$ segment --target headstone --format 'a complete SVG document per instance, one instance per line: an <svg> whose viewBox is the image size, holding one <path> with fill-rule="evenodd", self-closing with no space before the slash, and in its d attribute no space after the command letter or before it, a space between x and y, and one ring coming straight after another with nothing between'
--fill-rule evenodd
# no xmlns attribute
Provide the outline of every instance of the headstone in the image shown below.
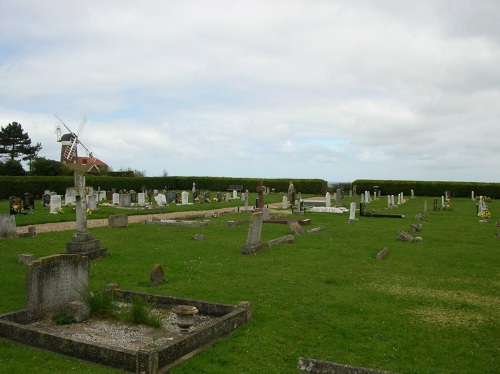
<svg viewBox="0 0 500 374"><path fill-rule="evenodd" d="M23 209L26 210L33 210L35 207L35 202L34 195L30 193L26 193L24 194L23 203Z"/></svg>
<svg viewBox="0 0 500 374"><path fill-rule="evenodd" d="M182 205L187 205L188 203L188 193L185 191L183 191L181 197L182 195Z"/></svg>
<svg viewBox="0 0 500 374"><path fill-rule="evenodd" d="M122 215L115 215L109 216L108 221L108 227L111 228L128 227L128 215L124 214Z"/></svg>
<svg viewBox="0 0 500 374"><path fill-rule="evenodd" d="M65 197L65 205L74 205L75 203L75 196L73 195L67 194L66 192Z"/></svg>
<svg viewBox="0 0 500 374"><path fill-rule="evenodd" d="M262 228L263 220L263 212L257 212L251 214L251 220L245 246L241 247L240 252L242 254L254 254L263 248L261 241Z"/></svg>
<svg viewBox="0 0 500 374"><path fill-rule="evenodd" d="M11 214L0 214L0 238L17 238L18 236L15 219Z"/></svg>
<svg viewBox="0 0 500 374"><path fill-rule="evenodd" d="M130 190L131 203L135 204L138 203L138 199L137 192L134 190Z"/></svg>
<svg viewBox="0 0 500 374"><path fill-rule="evenodd" d="M237 191L238 190L233 190L232 193L233 199L237 199L238 198Z"/></svg>
<svg viewBox="0 0 500 374"><path fill-rule="evenodd" d="M401 240L407 242L412 242L414 239L414 237L407 233L403 231L401 231L397 233L397 237Z"/></svg>
<svg viewBox="0 0 500 374"><path fill-rule="evenodd" d="M298 222L299 221L290 221L289 223L289 227L291 228L295 235L300 236L304 235L305 233L302 227Z"/></svg>
<svg viewBox="0 0 500 374"><path fill-rule="evenodd" d="M414 196L414 191L415 190L411 189L411 199L414 199L415 195Z"/></svg>
<svg viewBox="0 0 500 374"><path fill-rule="evenodd" d="M105 200L106 200L106 191L98 191L98 199L97 197L98 202Z"/></svg>
<svg viewBox="0 0 500 374"><path fill-rule="evenodd" d="M33 254L20 254L18 257L18 263L26 265L36 260L38 258Z"/></svg>
<svg viewBox="0 0 500 374"><path fill-rule="evenodd" d="M387 200L388 208L391 208L391 199L390 195L387 195Z"/></svg>
<svg viewBox="0 0 500 374"><path fill-rule="evenodd" d="M225 202L228 203L231 201L231 197L230 193L226 193L225 198ZM234 197L234 192L233 194L233 198L238 198L236 197L238 196Z"/></svg>
<svg viewBox="0 0 500 374"><path fill-rule="evenodd" d="M131 195L127 193L122 193L124 194L119 195L119 204L123 207L130 207L131 205Z"/></svg>
<svg viewBox="0 0 500 374"><path fill-rule="evenodd" d="M474 190L473 192L472 190L471 195L471 199L474 200L475 200Z"/></svg>
<svg viewBox="0 0 500 374"><path fill-rule="evenodd" d="M401 203L401 194L398 194L398 198L397 203L399 206Z"/></svg>
<svg viewBox="0 0 500 374"><path fill-rule="evenodd" d="M330 207L331 205L331 197L330 192L327 192L325 196L325 205L326 207Z"/></svg>
<svg viewBox="0 0 500 374"><path fill-rule="evenodd" d="M161 285L165 283L164 272L162 266L159 264L155 264L152 269L150 275L150 286L152 287L156 287Z"/></svg>
<svg viewBox="0 0 500 374"><path fill-rule="evenodd" d="M13 196L9 198L9 210L10 214L18 214L22 212L22 200L21 198L16 196Z"/></svg>
<svg viewBox="0 0 500 374"><path fill-rule="evenodd" d="M286 195L285 194L282 198L282 209L287 209L288 207L288 200Z"/></svg>
<svg viewBox="0 0 500 374"><path fill-rule="evenodd" d="M112 196L112 204L115 205L119 205L120 203L120 194L118 193L113 193Z"/></svg>
<svg viewBox="0 0 500 374"><path fill-rule="evenodd" d="M245 201L246 195L245 191L244 193L243 191L241 194L241 201Z"/></svg>
<svg viewBox="0 0 500 374"><path fill-rule="evenodd" d="M355 216L356 208L356 204L355 202L351 202L350 207L350 213L349 220L352 221L356 220Z"/></svg>
<svg viewBox="0 0 500 374"><path fill-rule="evenodd" d="M376 258L379 260L385 260L386 256L387 258L388 252L389 251L387 247L384 248L377 254Z"/></svg>
<svg viewBox="0 0 500 374"><path fill-rule="evenodd" d="M145 193L141 192L137 194L138 204L140 206L144 206L146 204Z"/></svg>
<svg viewBox="0 0 500 374"><path fill-rule="evenodd" d="M428 206L427 201L424 201L424 214L428 214Z"/></svg>
<svg viewBox="0 0 500 374"><path fill-rule="evenodd" d="M336 206L341 206L341 200L343 196L342 197L343 193L343 190L339 189L337 189L335 198L336 202Z"/></svg>
<svg viewBox="0 0 500 374"><path fill-rule="evenodd" d="M166 197L167 203L175 203L176 199L176 191L167 191Z"/></svg>
<svg viewBox="0 0 500 374"><path fill-rule="evenodd" d="M97 194L93 192L91 194L87 195L87 208L93 211L97 209Z"/></svg>
<svg viewBox="0 0 500 374"><path fill-rule="evenodd" d="M365 202L365 194L361 194L360 200L361 198L360 202L363 203Z"/></svg>
<svg viewBox="0 0 500 374"><path fill-rule="evenodd" d="M51 195L50 204L50 213L54 214L58 214L60 212L61 208L61 195Z"/></svg>
<svg viewBox="0 0 500 374"><path fill-rule="evenodd" d="M395 200L394 195L391 195L391 205L394 206L395 206Z"/></svg>
<svg viewBox="0 0 500 374"><path fill-rule="evenodd" d="M46 193L42 195L42 206L46 208L49 208L50 206L50 193Z"/></svg>
<svg viewBox="0 0 500 374"><path fill-rule="evenodd" d="M73 301L81 301L81 297L80 292L89 285L89 272L90 266L88 257L71 254L63 254L59 255L51 256L41 258L28 264L26 288L26 303L28 318L29 321L34 321L49 317L55 314L67 312L68 304Z"/></svg>
<svg viewBox="0 0 500 374"><path fill-rule="evenodd" d="M218 204L219 203L221 203L223 198L222 196L223 196L221 192L218 192L216 196Z"/></svg>

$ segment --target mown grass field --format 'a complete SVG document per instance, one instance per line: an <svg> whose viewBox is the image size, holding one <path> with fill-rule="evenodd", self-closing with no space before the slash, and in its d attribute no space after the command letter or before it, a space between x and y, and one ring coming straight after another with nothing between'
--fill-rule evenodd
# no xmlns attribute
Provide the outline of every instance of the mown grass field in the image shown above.
<svg viewBox="0 0 500 374"><path fill-rule="evenodd" d="M368 210L406 215L405 219L360 217L356 224L346 224L348 214L309 213L304 217L312 220L310 228L325 226L327 230L294 238L295 243L268 248L254 256L239 255L239 248L246 240L248 226L229 227L226 221L247 218L243 213L222 215L203 228L164 227L133 224L125 229L96 228L91 230L111 256L91 262L91 286L98 287L117 282L122 288L234 304L246 300L253 305L253 321L176 368L172 373L294 373L300 356L402 373L500 373L500 239L495 237L495 220L500 221L500 207L496 201L488 203L493 214L489 223L479 223L474 200L453 198L449 210L432 211L432 198L418 197L403 204L397 210L383 211L388 201L383 197L367 206ZM2 287L0 314L24 308L25 267L17 263L18 254L33 253L40 257L63 252L71 231L52 233L40 233L37 237L0 241L0 280ZM28 373L36 369L37 373L117 373L121 371L26 347L0 338L0 373ZM430 207L420 235L424 240L422 244L402 242L396 238L396 233L419 221L414 215L422 213L425 199ZM264 224L262 240L269 240L292 233L288 225ZM149 288L149 272L156 262L164 267L167 282L159 288ZM376 254L385 247L390 250L385 261L376 260ZM205 241L191 240L195 234L205 234ZM279 196L267 196L266 201L282 201Z"/></svg>

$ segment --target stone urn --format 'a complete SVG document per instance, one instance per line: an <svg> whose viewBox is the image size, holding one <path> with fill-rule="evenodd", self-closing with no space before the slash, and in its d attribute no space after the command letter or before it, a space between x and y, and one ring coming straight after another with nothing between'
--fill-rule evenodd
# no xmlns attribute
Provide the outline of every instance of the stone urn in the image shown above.
<svg viewBox="0 0 500 374"><path fill-rule="evenodd" d="M196 307L188 305L176 305L171 311L176 314L177 318L176 324L178 325L181 333L183 334L188 333L190 328L194 323L194 315L198 313L198 309Z"/></svg>

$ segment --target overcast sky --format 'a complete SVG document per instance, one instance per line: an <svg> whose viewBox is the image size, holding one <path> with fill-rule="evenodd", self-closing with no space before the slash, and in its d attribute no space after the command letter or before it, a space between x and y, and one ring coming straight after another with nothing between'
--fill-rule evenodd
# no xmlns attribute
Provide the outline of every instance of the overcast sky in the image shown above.
<svg viewBox="0 0 500 374"><path fill-rule="evenodd" d="M348 182L358 178L500 182L500 0L341 1L329 0L128 1L124 0L92 1L0 0L0 126L19 121L34 143L42 143L40 156L59 161L60 147L53 129L57 126L56 112L75 133L84 114L89 119L81 134L82 142L115 171L128 168L146 172L147 176L173 175L273 178L319 178L329 181Z"/></svg>

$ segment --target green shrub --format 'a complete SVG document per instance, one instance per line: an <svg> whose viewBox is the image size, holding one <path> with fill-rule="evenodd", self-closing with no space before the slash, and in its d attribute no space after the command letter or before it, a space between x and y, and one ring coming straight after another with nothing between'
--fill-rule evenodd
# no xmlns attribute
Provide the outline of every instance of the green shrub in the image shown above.
<svg viewBox="0 0 500 374"><path fill-rule="evenodd" d="M64 313L60 313L53 316L52 317L52 321L58 325L64 325L76 323L76 322L75 318L71 315L69 315Z"/></svg>

